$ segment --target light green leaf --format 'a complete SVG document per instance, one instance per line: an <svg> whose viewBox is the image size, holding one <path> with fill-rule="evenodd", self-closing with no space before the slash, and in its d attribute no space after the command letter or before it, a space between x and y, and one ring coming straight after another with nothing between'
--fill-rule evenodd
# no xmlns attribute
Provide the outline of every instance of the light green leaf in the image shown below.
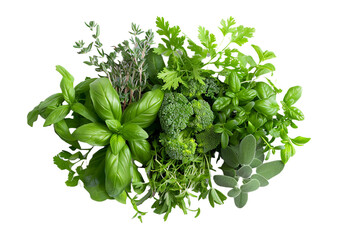
<svg viewBox="0 0 360 240"><path fill-rule="evenodd" d="M121 129L121 125L120 121L116 120L106 120L105 122L110 131L112 131L114 133L119 133L120 129Z"/></svg>
<svg viewBox="0 0 360 240"><path fill-rule="evenodd" d="M105 187L108 194L112 197L116 197L124 191L126 187L130 184L131 180L131 156L130 151L126 143L119 153L120 154L114 155L109 147L106 153L105 162Z"/></svg>
<svg viewBox="0 0 360 240"><path fill-rule="evenodd" d="M129 141L130 140L142 140L148 138L148 135L146 131L142 129L139 125L132 123L125 123L121 128L119 132L120 135L125 139Z"/></svg>
<svg viewBox="0 0 360 240"><path fill-rule="evenodd" d="M155 120L158 112L160 108L164 97L164 93L160 89L156 89L145 93L139 101L131 104L125 109L122 120L122 123L133 123L138 125L143 128L149 127Z"/></svg>
<svg viewBox="0 0 360 240"><path fill-rule="evenodd" d="M74 103L71 107L72 110L77 113L81 115L87 119L93 122L98 122L99 120L99 119L96 114L96 113L91 111L86 107L82 104L78 102L76 103Z"/></svg>
<svg viewBox="0 0 360 240"><path fill-rule="evenodd" d="M279 106L276 101L275 95L265 99L255 101L255 107L254 105L255 110L269 117L271 117L275 115L279 110L280 109Z"/></svg>
<svg viewBox="0 0 360 240"><path fill-rule="evenodd" d="M285 95L283 101L289 106L293 105L294 104L298 101L302 94L302 87L298 86L296 86L289 88L289 89Z"/></svg>
<svg viewBox="0 0 360 240"><path fill-rule="evenodd" d="M120 136L121 135L113 134L110 139L110 144L111 150L114 155L117 155L124 146L125 144L125 140Z"/></svg>
<svg viewBox="0 0 360 240"><path fill-rule="evenodd" d="M299 136L295 138L293 138L291 139L292 143L298 146L302 146L311 140L311 138L308 138Z"/></svg>
<svg viewBox="0 0 360 240"><path fill-rule="evenodd" d="M90 123L81 126L74 131L73 134L74 138L82 142L84 142L94 146L104 146L109 144L112 133L107 127L99 123Z"/></svg>
<svg viewBox="0 0 360 240"><path fill-rule="evenodd" d="M128 142L131 152L133 159L137 160L138 161L144 165L151 159L152 155L151 151L151 147L150 143L146 140L145 139L143 140L138 140L128 141Z"/></svg>
<svg viewBox="0 0 360 240"><path fill-rule="evenodd" d="M257 54L259 58L259 62L260 62L264 61L264 57L263 52L260 47L255 45L251 45L257 53Z"/></svg>
<svg viewBox="0 0 360 240"><path fill-rule="evenodd" d="M59 65L58 66L57 64L56 69L63 77L60 83L60 85L65 101L69 103L70 105L75 102L75 91L73 87L74 78L66 69Z"/></svg>
<svg viewBox="0 0 360 240"><path fill-rule="evenodd" d="M33 110L28 113L27 118L27 124L32 127L34 122L38 119L39 111L39 109L37 105Z"/></svg>
<svg viewBox="0 0 360 240"><path fill-rule="evenodd" d="M48 116L45 121L44 126L45 127L58 122L62 120L67 116L70 111L70 106L68 105L63 105L54 109Z"/></svg>
<svg viewBox="0 0 360 240"><path fill-rule="evenodd" d="M121 120L122 111L121 106L120 100L118 95L108 79L104 78L99 78L90 84L90 94L95 110L100 117L104 120Z"/></svg>
<svg viewBox="0 0 360 240"><path fill-rule="evenodd" d="M267 83L263 82L257 82L255 88L255 89L257 92L258 97L261 99L265 99L271 97L273 95L275 95L275 92Z"/></svg>

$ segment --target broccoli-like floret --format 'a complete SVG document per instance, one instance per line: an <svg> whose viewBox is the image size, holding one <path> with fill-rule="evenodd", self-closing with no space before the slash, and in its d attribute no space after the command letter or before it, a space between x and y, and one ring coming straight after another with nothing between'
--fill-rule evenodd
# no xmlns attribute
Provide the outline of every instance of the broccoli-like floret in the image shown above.
<svg viewBox="0 0 360 240"><path fill-rule="evenodd" d="M174 137L163 133L160 134L160 140L161 144L165 147L165 151L169 156L172 159L177 160L188 161L195 157L194 156L196 149L197 144L193 138L189 137L187 131L185 130Z"/></svg>
<svg viewBox="0 0 360 240"><path fill-rule="evenodd" d="M165 133L171 136L174 136L187 127L189 123L190 118L194 113L191 103L187 99L182 93L166 92L161 107L159 111L159 117L161 126Z"/></svg>
<svg viewBox="0 0 360 240"><path fill-rule="evenodd" d="M198 81L193 80L188 82L187 86L183 85L181 87L181 91L184 95L185 96L191 99L203 95L209 98L213 99L219 94L220 90L220 86L221 82L217 79L213 78L206 78L204 81L205 84L203 84Z"/></svg>
<svg viewBox="0 0 360 240"><path fill-rule="evenodd" d="M214 114L210 107L209 103L203 100L193 100L191 103L195 114L194 119L190 122L189 126L193 128L194 128L195 132L200 132L211 126L213 122L214 118Z"/></svg>

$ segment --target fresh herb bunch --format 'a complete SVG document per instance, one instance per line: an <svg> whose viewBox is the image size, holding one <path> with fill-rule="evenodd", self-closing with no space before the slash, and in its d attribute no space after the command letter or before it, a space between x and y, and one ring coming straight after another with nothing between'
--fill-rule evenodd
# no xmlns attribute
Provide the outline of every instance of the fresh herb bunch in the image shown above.
<svg viewBox="0 0 360 240"><path fill-rule="evenodd" d="M54 157L54 162L60 169L69 171L67 186L76 186L81 181L93 200L100 201L112 198L124 204L128 198L136 212L135 216L141 220L145 213L137 208L146 200L153 199L152 207L157 214L163 214L166 221L173 208L178 207L185 213L192 211L199 215L200 209L191 209L191 198L207 199L213 208L216 204L223 204L227 197L234 198L235 205L241 209L247 202L249 193L269 184L268 180L280 173L288 161L295 153L294 145L301 146L308 142L310 138L288 136L288 127L297 128L295 121L304 121L304 114L294 105L301 96L302 90L300 86L289 88L281 102L282 112L276 98L282 91L269 79L276 67L267 61L275 57L274 52L266 51L255 45L251 45L256 52L258 61L238 49L253 36L255 29L237 25L232 17L221 21L220 30L224 38L219 45L214 35L201 26L198 33L199 44L182 34L178 26L172 26L162 18L158 17L156 23L162 41L156 48L152 48L154 33L149 29L142 40L138 37L144 32L136 25L132 24L131 38L114 47L112 52L106 54L99 39L100 26L92 21L86 24L93 33L94 41L85 46L84 40L76 42L74 47L80 49L79 54L90 53L94 45L99 55L91 55L85 63L96 68L99 78L88 77L73 88L74 77L60 65L56 69L62 76L60 93L55 94L44 100L28 114L28 123L31 127L39 115L45 119L44 127L53 125L57 135L70 145L70 151L62 151ZM221 167L223 174L212 176L215 169L212 164L223 159ZM266 162L276 151L280 152L281 160ZM229 189L226 197L214 184ZM87 143L91 147L82 147L79 142ZM144 169L145 174L141 174L140 168Z"/></svg>

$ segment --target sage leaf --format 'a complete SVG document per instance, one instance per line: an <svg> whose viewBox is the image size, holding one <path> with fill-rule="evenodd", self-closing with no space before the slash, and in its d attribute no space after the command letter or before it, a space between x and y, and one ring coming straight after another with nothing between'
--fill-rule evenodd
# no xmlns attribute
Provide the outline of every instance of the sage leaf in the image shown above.
<svg viewBox="0 0 360 240"><path fill-rule="evenodd" d="M237 181L233 178L228 176L220 175L215 175L213 178L216 184L220 186L225 187L233 188L237 185Z"/></svg>
<svg viewBox="0 0 360 240"><path fill-rule="evenodd" d="M284 163L281 161L274 161L266 163L265 163L260 166L256 169L256 172L267 179L268 180L279 174L283 169L284 167Z"/></svg>
<svg viewBox="0 0 360 240"><path fill-rule="evenodd" d="M238 170L237 171L237 175L243 178L249 178L251 176L252 172L252 168L250 166L246 165L244 166L243 166Z"/></svg>
<svg viewBox="0 0 360 240"><path fill-rule="evenodd" d="M255 156L256 148L256 140L254 136L252 135L246 135L248 136L244 137L240 144L239 149L239 160L240 164L245 165L249 165L253 160Z"/></svg>
<svg viewBox="0 0 360 240"><path fill-rule="evenodd" d="M269 183L266 178L261 175L257 174L253 174L251 177L251 179L255 179L259 181L260 185L260 187L263 187L268 185Z"/></svg>
<svg viewBox="0 0 360 240"><path fill-rule="evenodd" d="M236 206L236 207L241 208L245 206L247 202L248 198L248 194L244 192L241 192L238 196L234 198L234 202Z"/></svg>
<svg viewBox="0 0 360 240"><path fill-rule="evenodd" d="M247 192L245 193L251 192L257 190L260 186L260 182L256 179L251 179L251 180L240 187L240 188L242 192Z"/></svg>
<svg viewBox="0 0 360 240"><path fill-rule="evenodd" d="M238 188L234 188L230 190L227 195L230 197L233 197L234 198L238 196L241 192L242 191Z"/></svg>

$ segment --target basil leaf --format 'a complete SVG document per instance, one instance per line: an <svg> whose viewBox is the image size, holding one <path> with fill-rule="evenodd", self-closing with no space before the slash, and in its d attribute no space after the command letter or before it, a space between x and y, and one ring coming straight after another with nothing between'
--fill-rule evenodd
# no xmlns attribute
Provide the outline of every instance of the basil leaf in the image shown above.
<svg viewBox="0 0 360 240"><path fill-rule="evenodd" d="M238 75L236 71L231 71L231 72L228 77L227 76L226 82L229 86L230 90L235 93L239 91L240 91L241 85L241 83Z"/></svg>
<svg viewBox="0 0 360 240"><path fill-rule="evenodd" d="M105 164L106 148L102 148L94 154L89 163L86 169L82 171L79 175L81 180L84 184L84 188L89 192L91 198L96 201L103 201L111 198L107 193L105 189Z"/></svg>
<svg viewBox="0 0 360 240"><path fill-rule="evenodd" d="M79 144L76 140L71 134L69 130L69 128L65 120L61 120L53 125L56 133L61 139L71 145L75 148L79 149L81 148Z"/></svg>
<svg viewBox="0 0 360 240"><path fill-rule="evenodd" d="M113 134L110 139L110 146L113 154L117 155L124 146L125 145L125 141L120 135L114 134Z"/></svg>
<svg viewBox="0 0 360 240"><path fill-rule="evenodd" d="M295 138L293 138L291 139L292 143L293 143L298 146L302 146L308 142L309 142L311 138L308 138L299 136Z"/></svg>
<svg viewBox="0 0 360 240"><path fill-rule="evenodd" d="M302 94L302 87L298 86L296 86L289 88L289 89L285 95L283 101L289 106L293 105L294 104L298 101Z"/></svg>
<svg viewBox="0 0 360 240"><path fill-rule="evenodd" d="M155 121L158 112L160 108L164 97L164 93L160 89L156 89L145 93L139 101L131 104L125 109L122 120L122 123L132 123L136 124L142 128L148 127Z"/></svg>
<svg viewBox="0 0 360 240"><path fill-rule="evenodd" d="M259 62L260 62L264 61L264 57L263 52L260 47L255 45L250 45L253 47L257 54L259 58Z"/></svg>
<svg viewBox="0 0 360 240"><path fill-rule="evenodd" d="M286 143L283 150L282 148L280 154L281 155L281 159L284 164L286 164L290 158L292 154L291 154L292 152L292 148L291 144L287 143Z"/></svg>
<svg viewBox="0 0 360 240"><path fill-rule="evenodd" d="M44 126L45 127L60 121L64 119L68 114L70 111L70 106L68 105L63 105L54 109L48 116L45 121Z"/></svg>
<svg viewBox="0 0 360 240"><path fill-rule="evenodd" d="M269 98L270 96L275 95L275 92L267 83L263 82L257 82L255 88L255 89L257 92L258 97L261 99Z"/></svg>
<svg viewBox="0 0 360 240"><path fill-rule="evenodd" d="M132 185L134 189L134 191L138 194L142 194L144 192L146 185L144 183L144 179L143 179L141 174L138 170L137 166L134 164L132 164Z"/></svg>
<svg viewBox="0 0 360 240"><path fill-rule="evenodd" d="M37 105L33 110L28 113L27 118L27 124L32 127L34 122L38 119L39 112L39 108Z"/></svg>
<svg viewBox="0 0 360 240"><path fill-rule="evenodd" d="M74 103L71 107L72 110L77 113L81 115L87 119L93 122L98 122L99 120L96 114L97 113L95 113L91 111L86 107L82 104L78 102L76 103Z"/></svg>
<svg viewBox="0 0 360 240"><path fill-rule="evenodd" d="M115 197L122 193L125 189L131 182L131 156L130 151L126 143L121 150L118 155L113 154L109 147L107 151L105 159L105 185L107 193L112 197Z"/></svg>
<svg viewBox="0 0 360 240"><path fill-rule="evenodd" d="M90 84L97 79L95 78L86 78L86 79L75 86L75 90L76 94L80 94L83 93L88 92L90 88Z"/></svg>
<svg viewBox="0 0 360 240"><path fill-rule="evenodd" d="M271 97L264 99L255 101L255 107L254 105L255 110L269 117L271 117L275 115L279 110L279 106L276 101L275 96L271 96Z"/></svg>
<svg viewBox="0 0 360 240"><path fill-rule="evenodd" d="M107 127L101 124L97 123L90 123L81 126L73 132L73 136L78 140L82 142L84 142L94 146L104 146L109 144L112 133Z"/></svg>
<svg viewBox="0 0 360 240"><path fill-rule="evenodd" d="M142 129L139 125L132 123L125 123L120 130L119 133L124 139L129 140L142 140L148 138L148 135L146 131Z"/></svg>
<svg viewBox="0 0 360 240"><path fill-rule="evenodd" d="M259 174L268 180L279 174L283 169L284 167L284 163L281 161L274 161L272 162L268 162L263 164L256 169L257 174Z"/></svg>
<svg viewBox="0 0 360 240"><path fill-rule="evenodd" d="M253 100L257 95L257 94L256 90L252 89L244 89L242 90L236 94L237 97L240 102L247 102Z"/></svg>
<svg viewBox="0 0 360 240"><path fill-rule="evenodd" d="M118 95L108 79L104 78L99 78L90 84L90 94L95 110L100 117L104 120L121 120L122 113L120 100Z"/></svg>
<svg viewBox="0 0 360 240"><path fill-rule="evenodd" d="M45 111L49 106L57 106L61 104L64 100L62 93L57 93L50 96L43 101L38 105L39 112L41 113Z"/></svg>
<svg viewBox="0 0 360 240"><path fill-rule="evenodd" d="M227 97L218 97L215 101L212 107L213 110L216 111L220 111L230 104L231 100L231 98Z"/></svg>
<svg viewBox="0 0 360 240"><path fill-rule="evenodd" d="M147 66L146 71L148 75L151 82L155 84L155 83L162 84L162 81L157 78L158 73L162 71L165 66L162 56L155 53L154 53L153 49L150 49L145 58L145 63Z"/></svg>
<svg viewBox="0 0 360 240"><path fill-rule="evenodd" d="M65 101L71 104L74 102L75 102L75 91L73 87L74 78L66 69L59 65L58 66L57 64L56 69L63 77L60 83L60 87L62 91Z"/></svg>
<svg viewBox="0 0 360 240"><path fill-rule="evenodd" d="M270 63L267 63L263 65L258 65L257 67L257 71L255 72L255 76L258 77L262 75L267 74L267 73L275 71L275 69L274 65Z"/></svg>
<svg viewBox="0 0 360 240"><path fill-rule="evenodd" d="M220 186L224 187L233 188L237 185L237 181L233 178L228 176L220 175L215 175L213 178L215 183Z"/></svg>
<svg viewBox="0 0 360 240"><path fill-rule="evenodd" d="M291 118L291 119L300 121L304 120L304 115L301 110L293 106L290 107L289 106L285 112L285 114Z"/></svg>
<svg viewBox="0 0 360 240"><path fill-rule="evenodd" d="M138 161L144 165L150 160L152 156L151 152L151 148L150 144L147 140L143 139L144 140L136 140L128 141L129 147L130 145L131 152L133 159L137 160Z"/></svg>
<svg viewBox="0 0 360 240"><path fill-rule="evenodd" d="M118 133L121 128L121 123L117 120L106 120L105 122L107 126L109 129L110 130L115 133Z"/></svg>

